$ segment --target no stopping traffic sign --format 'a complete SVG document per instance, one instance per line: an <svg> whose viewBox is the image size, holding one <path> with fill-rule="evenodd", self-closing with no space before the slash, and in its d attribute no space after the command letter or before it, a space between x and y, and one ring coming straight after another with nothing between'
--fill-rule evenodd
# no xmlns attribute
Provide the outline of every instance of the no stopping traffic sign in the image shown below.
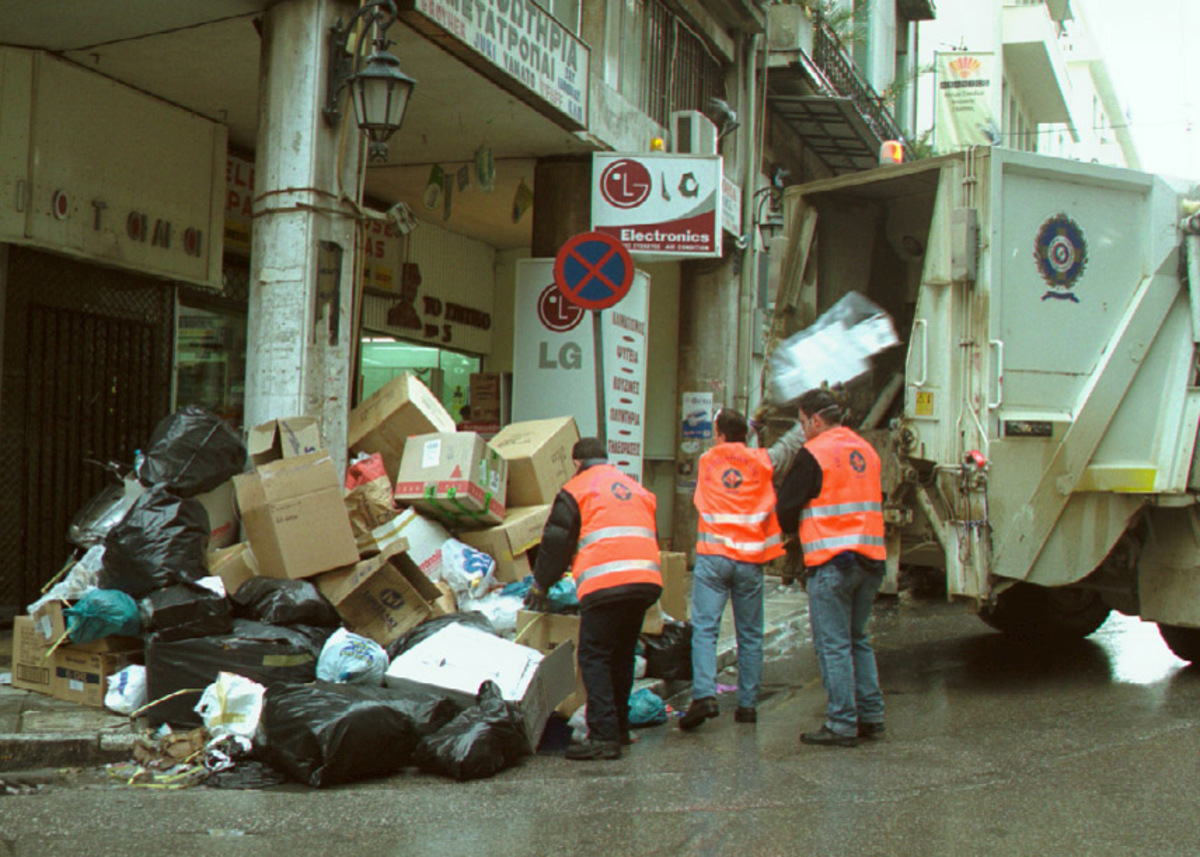
<svg viewBox="0 0 1200 857"><path fill-rule="evenodd" d="M618 303L629 292L635 273L633 260L622 242L612 236L597 232L589 232L576 235L566 241L555 258L554 279L556 286L571 303L584 309L599 310L608 308Z"/></svg>

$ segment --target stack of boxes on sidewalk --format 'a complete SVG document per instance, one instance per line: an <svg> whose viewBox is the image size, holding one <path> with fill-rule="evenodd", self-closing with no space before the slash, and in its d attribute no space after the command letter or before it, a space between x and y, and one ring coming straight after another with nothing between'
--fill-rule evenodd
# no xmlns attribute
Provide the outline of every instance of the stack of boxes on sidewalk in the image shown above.
<svg viewBox="0 0 1200 857"><path fill-rule="evenodd" d="M578 640L577 616L524 613L520 594L506 594L503 587L526 582L554 496L573 474L571 450L579 434L571 417L510 424L488 441L475 432L460 431L437 398L414 377L406 374L388 384L350 413L349 460L343 481L312 419L281 419L249 431L245 445L248 468L225 479L204 503L210 522L203 574L220 580L225 595L185 594L182 601L221 598L230 608L203 611L208 620L164 626L171 612L151 602L172 584L203 589L184 573L129 593L140 601L144 638L108 636L85 644L71 642L63 602L44 598L32 615L18 617L14 629L13 685L90 705L104 705L107 678L131 663L144 661L148 705L143 713L150 727L192 728L202 723L196 705L202 690L226 671L265 685L268 726L272 683L314 681L326 639L337 625L385 649L388 657L383 686L435 688L462 707L472 705L483 681L495 682L533 748L554 707L568 715L584 701L570 642ZM686 599L680 555L666 555L667 598L681 593L670 615L686 619ZM103 587L106 559L92 548L78 560L79 569L92 562ZM495 634L479 631L479 623L455 621L471 611L483 614ZM647 618L646 632L662 632L663 613L655 609ZM324 786L310 765L300 778ZM132 493L146 488L130 479Z"/></svg>

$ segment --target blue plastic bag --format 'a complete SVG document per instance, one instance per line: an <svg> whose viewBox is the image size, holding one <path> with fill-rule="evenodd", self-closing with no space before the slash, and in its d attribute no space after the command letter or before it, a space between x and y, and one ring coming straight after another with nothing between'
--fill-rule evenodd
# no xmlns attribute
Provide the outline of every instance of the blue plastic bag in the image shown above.
<svg viewBox="0 0 1200 857"><path fill-rule="evenodd" d="M130 595L120 590L95 589L86 593L74 606L64 609L63 613L66 620L69 637L73 643L82 644L111 636L138 636L141 632L141 621L137 603Z"/></svg>
<svg viewBox="0 0 1200 857"><path fill-rule="evenodd" d="M641 688L631 694L629 701L629 723L630 727L638 728L664 724L668 719L664 701L656 694L647 688Z"/></svg>
<svg viewBox="0 0 1200 857"><path fill-rule="evenodd" d="M578 611L579 604L577 593L573 579L569 576L561 579L552 586L547 594L549 613L574 613ZM524 579L506 585L502 590L503 595L510 596L525 597L534 581L533 575L527 575Z"/></svg>

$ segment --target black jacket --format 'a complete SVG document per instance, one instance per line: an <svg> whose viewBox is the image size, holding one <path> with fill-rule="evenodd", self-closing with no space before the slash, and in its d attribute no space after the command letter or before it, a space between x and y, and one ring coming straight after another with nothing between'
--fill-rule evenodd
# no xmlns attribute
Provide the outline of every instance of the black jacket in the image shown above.
<svg viewBox="0 0 1200 857"><path fill-rule="evenodd" d="M580 509L574 497L563 489L556 497L544 529L533 572L536 584L547 592L570 568L577 549L582 522ZM619 600L633 600L644 601L648 606L659 599L662 587L652 584L639 583L603 589L592 593L581 600L581 609L600 603ZM595 464L608 463L603 461L587 461L580 472Z"/></svg>

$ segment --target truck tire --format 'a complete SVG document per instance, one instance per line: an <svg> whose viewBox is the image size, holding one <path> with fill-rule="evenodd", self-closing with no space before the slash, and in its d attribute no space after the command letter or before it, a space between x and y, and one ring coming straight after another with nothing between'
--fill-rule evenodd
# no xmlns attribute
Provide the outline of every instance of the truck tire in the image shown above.
<svg viewBox="0 0 1200 857"><path fill-rule="evenodd" d="M988 625L1011 637L1021 639L1082 639L1097 630L1108 618L1110 610L1098 593L1087 590L1067 588L1048 588L1026 583L1018 583L998 596L994 604L984 606L978 615Z"/></svg>
<svg viewBox="0 0 1200 857"><path fill-rule="evenodd" d="M1193 663L1200 662L1200 629L1158 623L1158 629L1161 637L1174 654L1181 659Z"/></svg>

